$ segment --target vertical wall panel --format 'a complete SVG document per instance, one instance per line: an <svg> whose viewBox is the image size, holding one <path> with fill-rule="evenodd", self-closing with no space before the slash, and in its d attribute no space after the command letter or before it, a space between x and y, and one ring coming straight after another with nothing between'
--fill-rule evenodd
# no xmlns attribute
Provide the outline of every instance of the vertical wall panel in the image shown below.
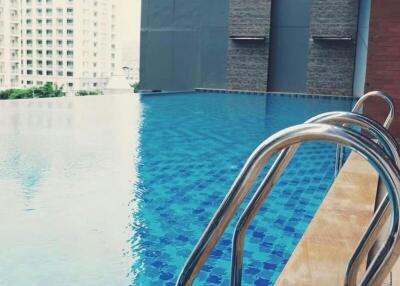
<svg viewBox="0 0 400 286"><path fill-rule="evenodd" d="M241 41L229 39L227 74L228 88L242 90L246 90L267 91L268 71L269 49L270 17L271 5L271 0L250 0L246 1L240 0L231 0L230 5L230 23L229 32L231 36L256 37L265 37L266 41L253 41L251 40Z"/></svg>
<svg viewBox="0 0 400 286"><path fill-rule="evenodd" d="M230 35L239 36L265 36L269 35L270 20L271 4L271 0L230 0Z"/></svg>
<svg viewBox="0 0 400 286"><path fill-rule="evenodd" d="M268 41L230 41L228 53L229 54L228 63L228 83L230 89L239 90L266 91L267 87L268 69L268 54L269 48Z"/></svg>
<svg viewBox="0 0 400 286"><path fill-rule="evenodd" d="M308 59L309 37L309 29L311 9L311 0L274 0L272 4L271 36L269 67L268 86L268 91L291 92L306 92L307 64Z"/></svg>
<svg viewBox="0 0 400 286"><path fill-rule="evenodd" d="M307 93L325 94L344 95L352 96L353 92L353 85L355 58L356 41L358 17L358 4L359 0L313 0L311 21L310 28L311 37L320 37L320 39L311 41L310 46L307 83ZM338 39L333 41L325 39L328 37L337 37ZM350 38L353 40L341 40L338 38Z"/></svg>
<svg viewBox="0 0 400 286"><path fill-rule="evenodd" d="M228 14L229 0L142 0L141 46L140 59L140 89L147 90L159 89L164 90L186 90L198 87L221 88L226 88L226 72L228 41ZM209 47L209 52L213 52L216 56L211 56L205 52L205 47Z"/></svg>

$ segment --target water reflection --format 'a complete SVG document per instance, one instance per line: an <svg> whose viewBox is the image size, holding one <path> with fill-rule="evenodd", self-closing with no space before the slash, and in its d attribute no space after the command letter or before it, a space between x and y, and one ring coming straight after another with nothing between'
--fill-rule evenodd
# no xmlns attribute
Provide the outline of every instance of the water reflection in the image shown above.
<svg viewBox="0 0 400 286"><path fill-rule="evenodd" d="M132 190L137 180L137 154L141 109L139 100L134 96L102 96L85 98L39 99L0 102L0 210L0 285L14 286L35 285L77 285L81 286L130 285L132 278L128 274L133 263L129 240L133 235L131 226L132 214L137 207L132 198Z"/></svg>

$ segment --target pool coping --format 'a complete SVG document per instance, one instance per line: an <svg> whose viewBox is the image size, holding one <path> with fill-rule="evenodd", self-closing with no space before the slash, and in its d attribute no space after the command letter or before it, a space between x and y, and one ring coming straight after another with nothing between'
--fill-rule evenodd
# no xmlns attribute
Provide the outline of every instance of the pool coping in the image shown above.
<svg viewBox="0 0 400 286"><path fill-rule="evenodd" d="M374 213L375 203L379 177L377 173L371 165L359 155L353 152L343 167L302 237L276 282L275 286L287 286L291 285L302 286L315 286L319 285L334 286L343 283L348 260ZM365 270L366 263L365 259L359 269Z"/></svg>
<svg viewBox="0 0 400 286"><path fill-rule="evenodd" d="M172 95L177 94L200 93L210 93L233 94L243 94L263 96L282 96L307 98L326 99L333 99L347 101L356 101L359 97L351 96L330 95L316 94L297 93L277 92L272 92L252 91L236 90L222 89L200 88L196 88L192 90L170 91L159 91L155 92L147 91L138 91L140 96L149 96Z"/></svg>

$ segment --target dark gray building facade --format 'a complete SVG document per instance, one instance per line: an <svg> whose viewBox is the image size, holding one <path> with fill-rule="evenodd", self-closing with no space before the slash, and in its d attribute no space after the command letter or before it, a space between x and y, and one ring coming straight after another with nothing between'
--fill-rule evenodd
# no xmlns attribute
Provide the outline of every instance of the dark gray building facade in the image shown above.
<svg viewBox="0 0 400 286"><path fill-rule="evenodd" d="M159 89L164 90L187 90L195 87L206 86L212 88L220 88L226 85L226 69L228 26L228 20L229 0L142 0L141 33L140 66L140 89L145 90Z"/></svg>
<svg viewBox="0 0 400 286"><path fill-rule="evenodd" d="M368 27L368 18L370 6L369 0L190 0L142 0L141 58L140 69L140 88L144 90L183 90L197 88L228 88L226 89L323 94L357 95L363 92L365 74Z"/></svg>

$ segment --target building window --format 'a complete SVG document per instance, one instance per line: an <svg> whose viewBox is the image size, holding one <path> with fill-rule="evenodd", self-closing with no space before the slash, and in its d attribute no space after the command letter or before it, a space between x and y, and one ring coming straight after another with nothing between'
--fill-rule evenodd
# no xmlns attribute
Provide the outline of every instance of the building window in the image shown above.
<svg viewBox="0 0 400 286"><path fill-rule="evenodd" d="M46 75L51 76L53 75L53 72L51 71L46 71Z"/></svg>

